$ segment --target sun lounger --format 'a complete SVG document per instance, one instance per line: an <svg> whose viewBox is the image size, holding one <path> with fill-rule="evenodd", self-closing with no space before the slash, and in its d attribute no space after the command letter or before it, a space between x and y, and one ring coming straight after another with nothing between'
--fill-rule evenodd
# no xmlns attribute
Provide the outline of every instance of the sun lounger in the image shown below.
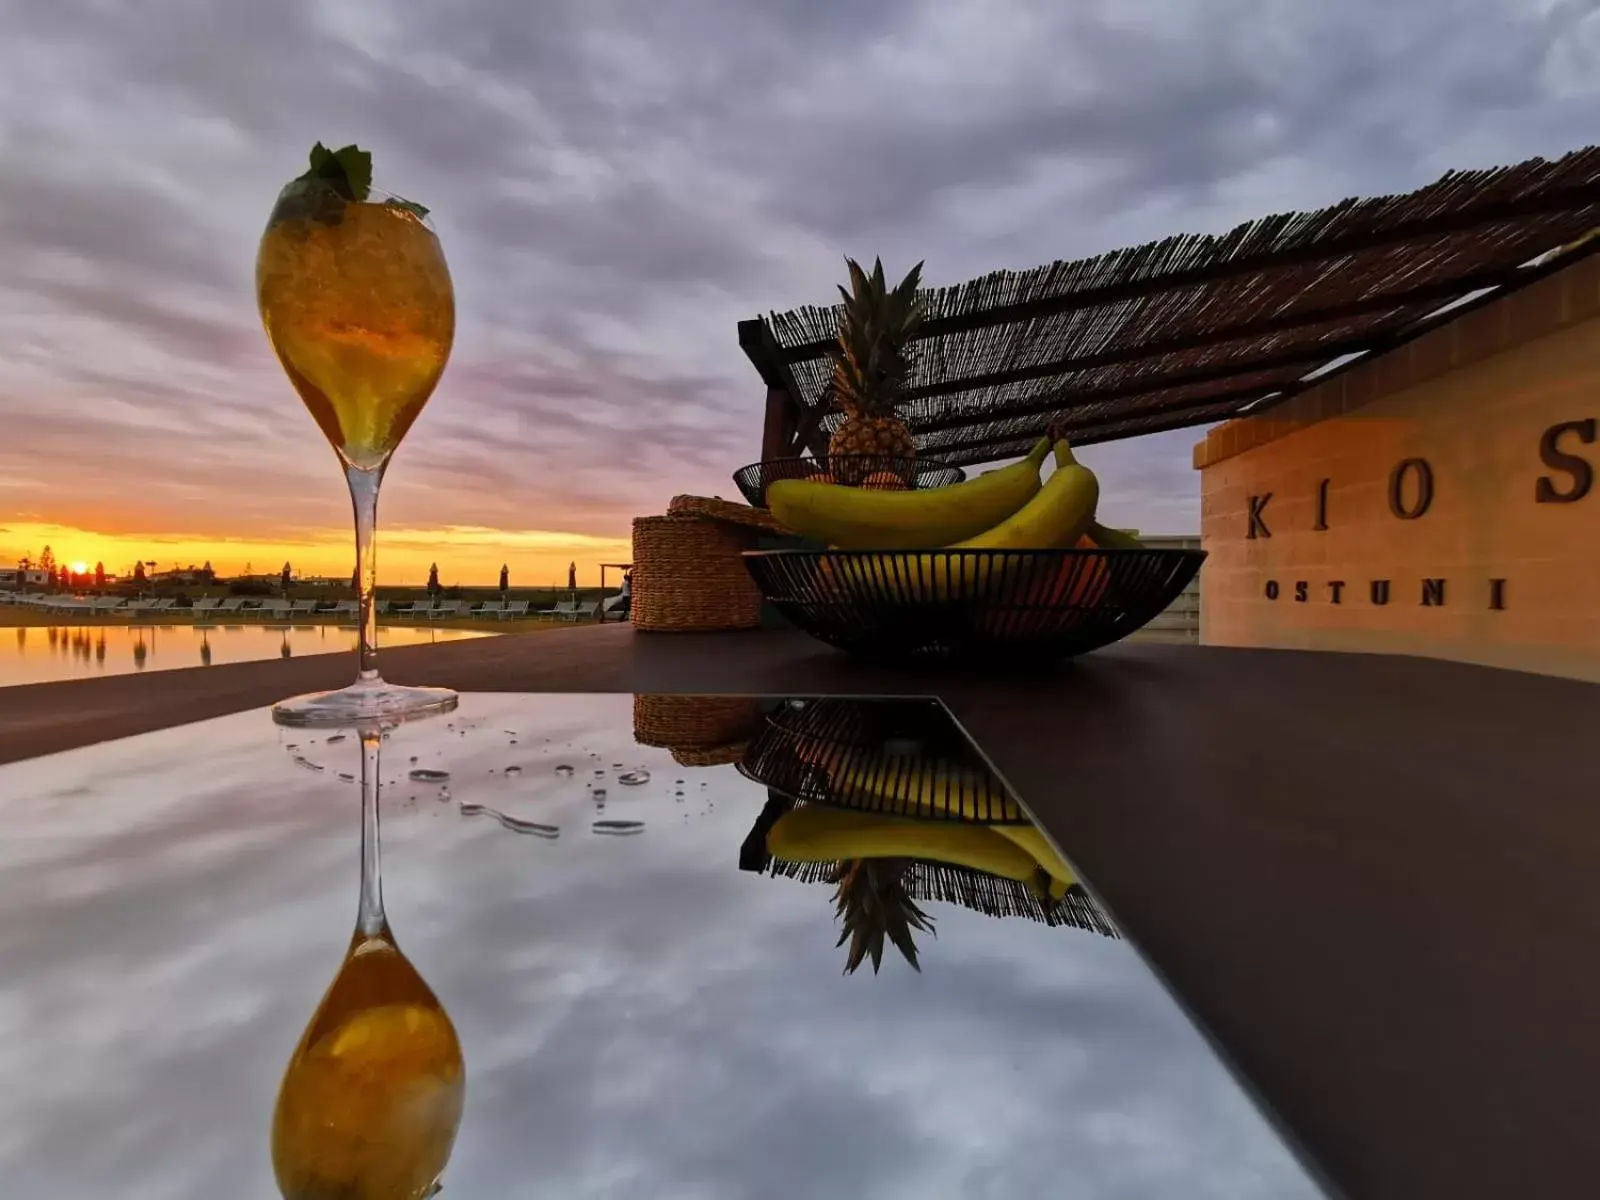
<svg viewBox="0 0 1600 1200"><path fill-rule="evenodd" d="M430 619L453 618L461 616L464 605L462 601L456 600L438 602L434 610L430 615Z"/></svg>
<svg viewBox="0 0 1600 1200"><path fill-rule="evenodd" d="M337 601L328 615L337 618L353 618L359 615L359 601L351 600Z"/></svg>
<svg viewBox="0 0 1600 1200"><path fill-rule="evenodd" d="M125 610L124 606L126 602L122 597L104 596L95 599L89 603L92 610L101 614L107 614Z"/></svg>
<svg viewBox="0 0 1600 1200"><path fill-rule="evenodd" d="M190 610L191 614L197 618L215 612L222 603L222 598L206 597L195 601Z"/></svg>
<svg viewBox="0 0 1600 1200"><path fill-rule="evenodd" d="M547 611L546 615L562 619L569 619L575 616L577 611L577 600L559 601L554 607Z"/></svg>
<svg viewBox="0 0 1600 1200"><path fill-rule="evenodd" d="M257 611L268 618L279 618L288 616L293 609L289 601L280 599L263 601Z"/></svg>
<svg viewBox="0 0 1600 1200"><path fill-rule="evenodd" d="M430 600L426 601L419 600L406 607L396 608L396 615L403 617L417 618L423 616L428 615L432 612L434 602Z"/></svg>
<svg viewBox="0 0 1600 1200"><path fill-rule="evenodd" d="M573 621L594 619L599 615L601 602L597 600L593 602L573 602L571 607L563 609L559 605L555 615L564 620Z"/></svg>
<svg viewBox="0 0 1600 1200"><path fill-rule="evenodd" d="M319 602L315 599L306 599L293 602L289 612L295 615L302 615L315 613Z"/></svg>
<svg viewBox="0 0 1600 1200"><path fill-rule="evenodd" d="M476 608L469 610L467 615L484 618L493 616L497 617L504 613L505 601L485 601Z"/></svg>
<svg viewBox="0 0 1600 1200"><path fill-rule="evenodd" d="M244 610L247 600L241 597L230 597L220 602L214 611L219 615L240 615Z"/></svg>
<svg viewBox="0 0 1600 1200"><path fill-rule="evenodd" d="M499 619L516 619L526 617L531 603L525 600L507 602L505 606L497 615Z"/></svg>

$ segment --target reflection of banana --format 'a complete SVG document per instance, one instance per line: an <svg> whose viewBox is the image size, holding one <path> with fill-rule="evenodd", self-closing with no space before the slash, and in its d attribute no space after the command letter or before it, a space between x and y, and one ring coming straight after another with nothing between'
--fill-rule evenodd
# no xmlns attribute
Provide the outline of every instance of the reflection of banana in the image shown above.
<svg viewBox="0 0 1600 1200"><path fill-rule="evenodd" d="M1073 547L1094 519L1098 498L1098 481L1091 471L1075 460L1065 439L1056 444L1057 470L1030 501L999 524L981 534L947 547L950 551L1061 549ZM1057 563L975 556L883 553L839 558L832 567L846 582L891 596L944 599L982 593L993 571L1005 571L1010 575L1057 569Z"/></svg>
<svg viewBox="0 0 1600 1200"><path fill-rule="evenodd" d="M1040 491L1039 472L1050 443L1044 438L1025 459L958 484L920 491L879 490L797 479L777 479L767 486L766 503L772 515L794 532L845 549L934 548L984 532L1014 514Z"/></svg>
<svg viewBox="0 0 1600 1200"><path fill-rule="evenodd" d="M982 825L909 820L806 805L783 814L767 834L767 850L774 858L794 862L829 862L854 859L909 858L941 862L1023 882L1032 881L1041 866L1026 849Z"/></svg>
<svg viewBox="0 0 1600 1200"><path fill-rule="evenodd" d="M1077 877L1036 826L992 826L992 830L1027 852L1030 856L1051 878L1050 894L1058 899L1066 894L1067 890L1078 883Z"/></svg>
<svg viewBox="0 0 1600 1200"><path fill-rule="evenodd" d="M830 772L832 787L844 799L857 795L892 804L912 815L917 808L929 813L959 815L971 821L1025 820L1022 810L1009 796L997 795L991 777L979 772L952 767L897 772L893 760L884 759L863 764L855 763Z"/></svg>

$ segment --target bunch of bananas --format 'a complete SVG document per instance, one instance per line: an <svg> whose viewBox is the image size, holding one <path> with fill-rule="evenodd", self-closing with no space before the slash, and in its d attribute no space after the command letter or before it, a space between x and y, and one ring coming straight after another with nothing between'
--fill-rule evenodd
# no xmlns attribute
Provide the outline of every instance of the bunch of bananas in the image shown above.
<svg viewBox="0 0 1600 1200"><path fill-rule="evenodd" d="M1065 438L1053 440L1056 471L1041 485L1040 470L1053 442L1046 436L1023 460L951 486L917 491L872 491L809 479L773 481L766 493L771 514L795 532L839 549L876 552L840 558L828 565L842 583L946 599L979 594L993 571L1026 572L1019 599L1025 604L1093 604L1103 595L1109 580L1103 559L1082 571L1069 560L1006 559L1003 555L920 554L915 551L1002 551L1139 548L1138 538L1098 523L1099 483L1092 471L1076 460Z"/></svg>
<svg viewBox="0 0 1600 1200"><path fill-rule="evenodd" d="M1036 827L909 819L808 804L785 812L767 833L767 850L773 857L792 862L828 862L867 859L911 859L944 863L1027 884L1040 900L1062 900L1077 882L1075 874Z"/></svg>

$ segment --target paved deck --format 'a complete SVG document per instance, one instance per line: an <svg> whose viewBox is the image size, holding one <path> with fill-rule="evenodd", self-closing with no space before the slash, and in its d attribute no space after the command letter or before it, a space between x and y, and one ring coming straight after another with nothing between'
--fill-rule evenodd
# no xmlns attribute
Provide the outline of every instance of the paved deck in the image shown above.
<svg viewBox="0 0 1600 1200"><path fill-rule="evenodd" d="M937 671L867 669L794 634L644 635L616 625L385 652L388 677L473 690L940 694L1032 806L1196 1014L1334 1180L1355 1198L1586 1197L1600 1184L1600 782L1600 685L1418 659L1122 644L1034 678L962 679ZM262 705L291 692L348 682L348 654L0 689L0 761Z"/></svg>

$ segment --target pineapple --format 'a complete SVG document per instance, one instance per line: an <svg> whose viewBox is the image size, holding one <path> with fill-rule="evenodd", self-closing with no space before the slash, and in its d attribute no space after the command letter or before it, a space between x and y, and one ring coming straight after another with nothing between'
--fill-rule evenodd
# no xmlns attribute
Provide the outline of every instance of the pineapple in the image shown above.
<svg viewBox="0 0 1600 1200"><path fill-rule="evenodd" d="M867 957L871 959L875 974L879 971L886 936L901 952L913 968L920 971L912 930L933 933L933 919L923 912L905 891L903 877L910 864L902 859L854 860L840 865L834 876L836 913L843 926L837 945L850 941L845 973L853 973Z"/></svg>
<svg viewBox="0 0 1600 1200"><path fill-rule="evenodd" d="M910 431L895 411L904 390L910 367L907 349L925 314L917 294L922 264L917 264L893 291L887 288L881 260L876 260L870 276L855 261L847 258L853 292L839 289L843 299L831 386L834 404L846 413L846 419L829 440L830 466L836 482L854 486L885 465L868 460L834 459L842 455L871 455L913 458L915 447Z"/></svg>

